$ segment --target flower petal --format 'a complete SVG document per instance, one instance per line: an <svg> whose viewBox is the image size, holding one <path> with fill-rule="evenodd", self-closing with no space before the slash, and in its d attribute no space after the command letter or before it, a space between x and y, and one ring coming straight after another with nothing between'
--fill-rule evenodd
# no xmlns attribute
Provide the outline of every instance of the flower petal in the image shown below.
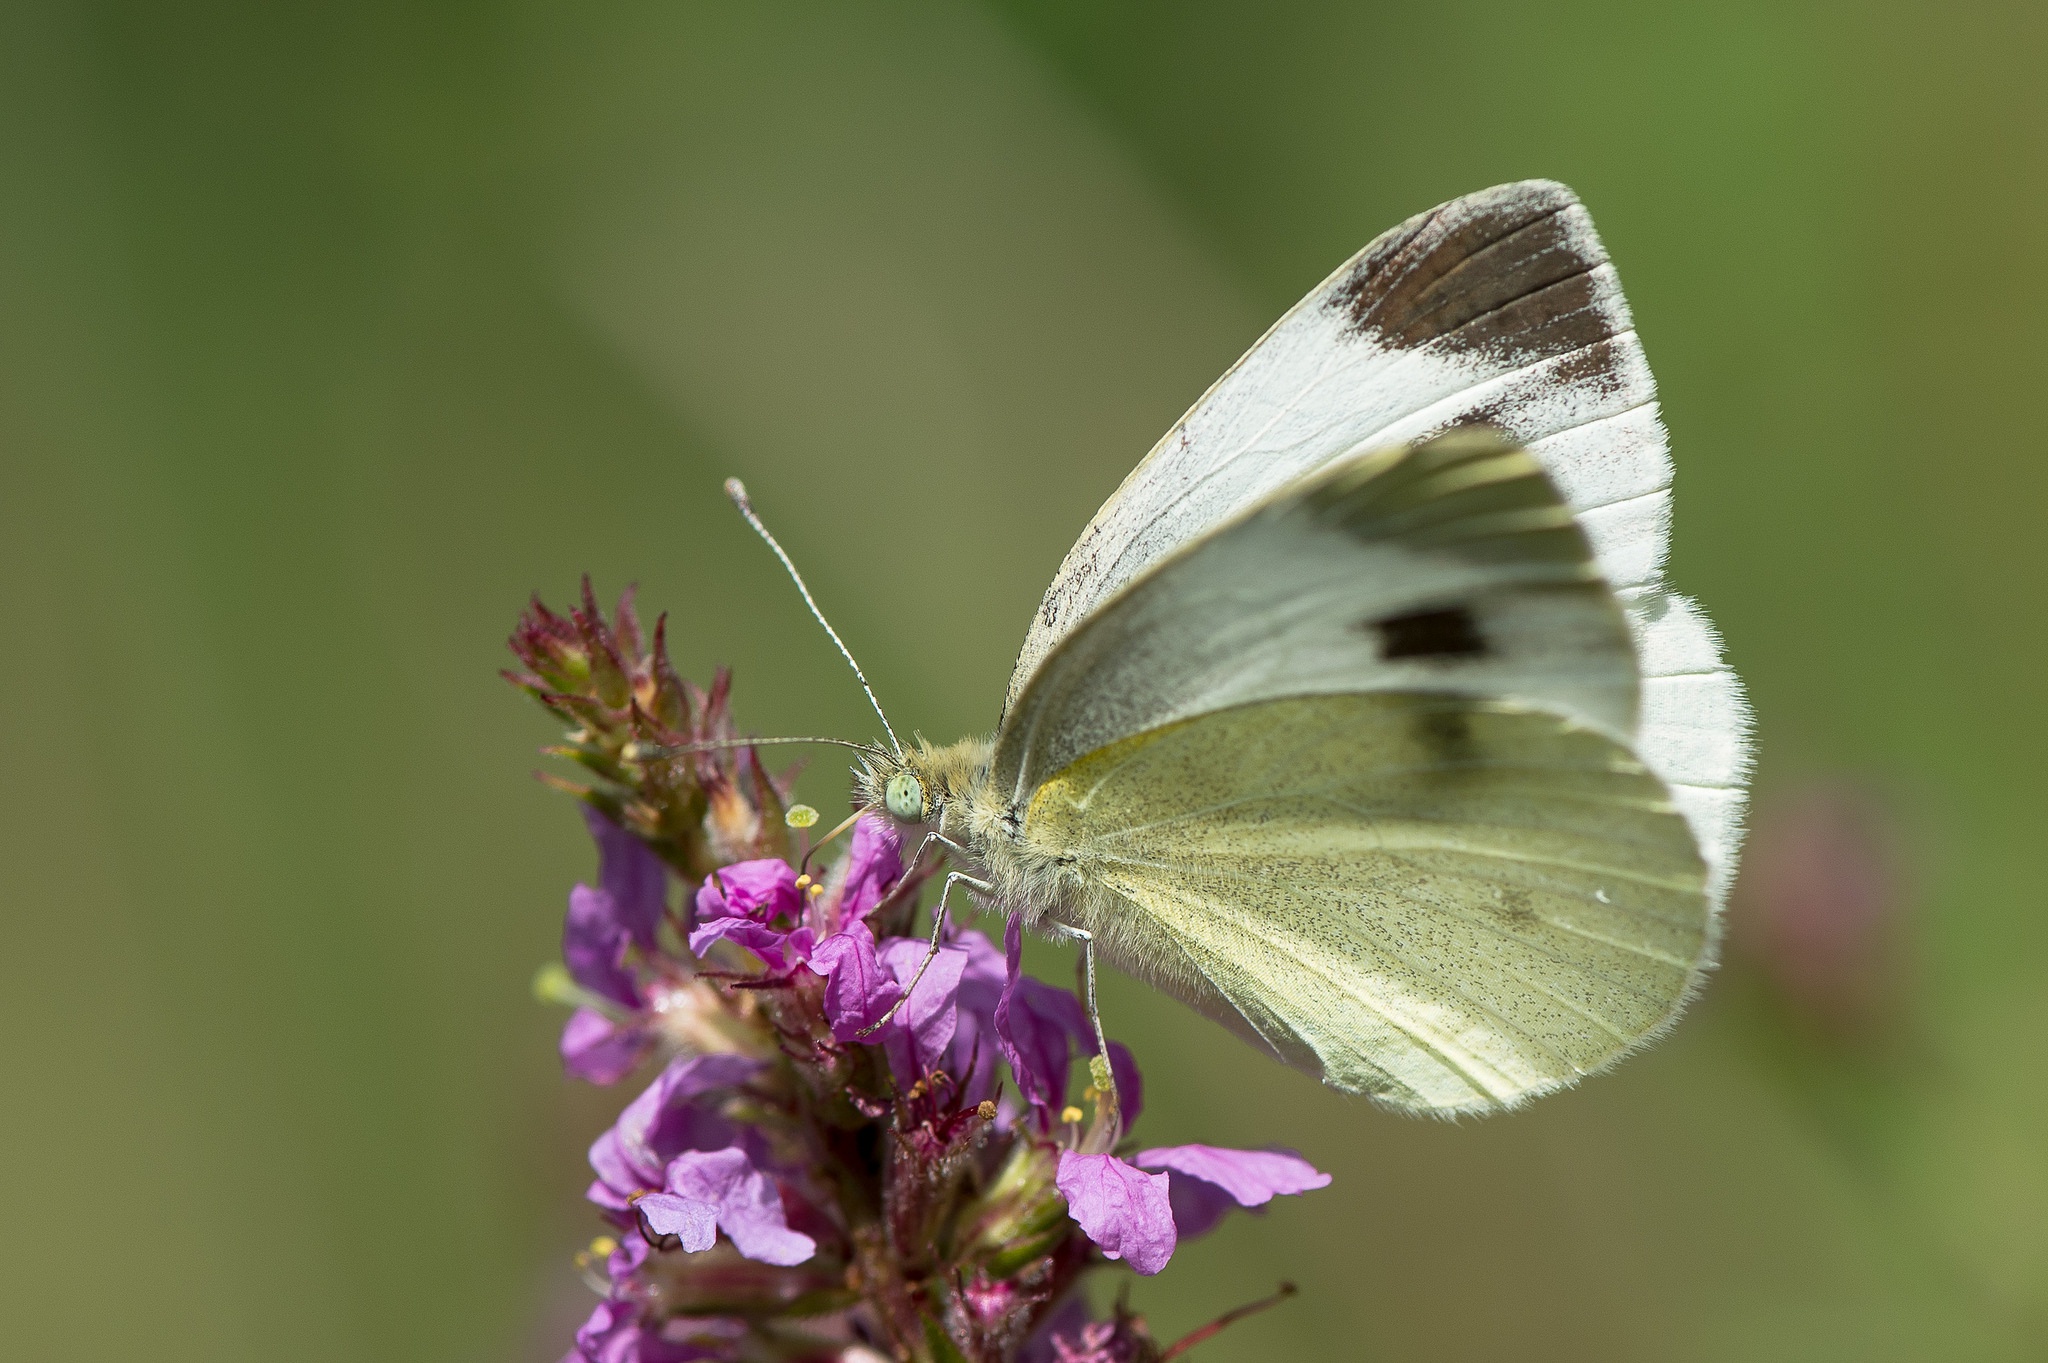
<svg viewBox="0 0 2048 1363"><path fill-rule="evenodd" d="M1148 1276L1159 1272L1171 1258L1178 1238L1169 1200L1168 1175L1148 1174L1109 1154L1085 1155L1066 1150L1060 1156L1054 1184L1067 1202L1069 1215L1108 1258L1125 1260L1137 1273Z"/></svg>
<svg viewBox="0 0 2048 1363"><path fill-rule="evenodd" d="M667 1185L672 1193L715 1207L717 1227L725 1231L743 1257L775 1265L786 1266L804 1263L816 1253L815 1240L788 1228L781 1197L772 1180L753 1166L745 1151L735 1146L724 1150L687 1152L672 1161L667 1172Z"/></svg>
<svg viewBox="0 0 2048 1363"><path fill-rule="evenodd" d="M1039 1109L1056 1109L1064 1104L1073 1038L1091 1034L1081 1003L1069 992L1044 984L1021 971L1021 922L1014 916L1005 928L1007 980L993 1019L998 1042L1023 1095Z"/></svg>
<svg viewBox="0 0 2048 1363"><path fill-rule="evenodd" d="M623 961L633 938L618 919L616 903L608 892L579 884L572 889L563 928L562 951L564 964L577 983L629 1010L639 1010L643 1001L633 974L624 968Z"/></svg>
<svg viewBox="0 0 2048 1363"><path fill-rule="evenodd" d="M698 1101L706 1095L744 1083L762 1067L763 1061L734 1054L715 1054L676 1058L659 1077L621 1113L614 1126L620 1155L644 1181L639 1187L658 1187L668 1161L684 1150L723 1147L733 1140L733 1124Z"/></svg>
<svg viewBox="0 0 2048 1363"><path fill-rule="evenodd" d="M970 1106L989 1096L999 1052L993 1019L1008 978L1005 958L980 931L963 930L954 936L950 945L965 952L967 957L955 999L956 1024L945 1066L957 1082L961 1103Z"/></svg>
<svg viewBox="0 0 2048 1363"><path fill-rule="evenodd" d="M792 935L745 917L723 916L703 920L691 933L688 940L691 953L701 958L707 955L712 945L720 940L729 940L753 953L772 971L781 972L792 966Z"/></svg>
<svg viewBox="0 0 2048 1363"><path fill-rule="evenodd" d="M742 917L765 923L777 917L796 913L801 906L794 869L785 861L770 858L744 862L721 868L706 878L695 899L699 924L718 917Z"/></svg>
<svg viewBox="0 0 2048 1363"><path fill-rule="evenodd" d="M559 1048L564 1067L571 1075L597 1085L608 1085L625 1076L647 1055L654 1045L654 1037L643 1028L636 1026L619 1026L593 1008L578 1008L564 1026Z"/></svg>
<svg viewBox="0 0 2048 1363"><path fill-rule="evenodd" d="M828 978L823 1007L835 1038L841 1041L857 1041L861 1032L876 1022L900 996L900 987L878 960L873 933L864 922L857 921L813 946L808 963L812 970Z"/></svg>
<svg viewBox="0 0 2048 1363"><path fill-rule="evenodd" d="M1132 1159L1139 1167L1172 1171L1171 1201L1178 1232L1184 1239L1208 1232L1233 1204L1248 1208L1261 1206L1277 1195L1297 1194L1329 1185L1331 1177L1289 1151L1237 1150L1201 1145L1189 1145L1142 1150Z"/></svg>
<svg viewBox="0 0 2048 1363"><path fill-rule="evenodd" d="M942 947L919 978L917 972L929 950L928 943L910 938L892 938L880 948L880 962L902 990L915 978L916 987L892 1020L887 1046L897 1082L907 1088L928 1071L941 1065L957 1026L957 994L968 959L968 952L950 946Z"/></svg>
<svg viewBox="0 0 2048 1363"><path fill-rule="evenodd" d="M847 870L840 894L837 920L840 927L863 918L875 908L899 880L903 872L900 837L892 820L871 815L862 817L856 825L847 857Z"/></svg>
<svg viewBox="0 0 2048 1363"><path fill-rule="evenodd" d="M645 844L594 809L586 805L583 809L585 821L599 849L599 877L601 888L613 898L618 922L627 930L634 942L650 953L656 946L656 934L665 909L666 867Z"/></svg>
<svg viewBox="0 0 2048 1363"><path fill-rule="evenodd" d="M633 1206L647 1227L658 1236L677 1235L683 1249L690 1252L700 1252L710 1248L716 1241L718 1208L713 1204L682 1195L656 1192L640 1197Z"/></svg>

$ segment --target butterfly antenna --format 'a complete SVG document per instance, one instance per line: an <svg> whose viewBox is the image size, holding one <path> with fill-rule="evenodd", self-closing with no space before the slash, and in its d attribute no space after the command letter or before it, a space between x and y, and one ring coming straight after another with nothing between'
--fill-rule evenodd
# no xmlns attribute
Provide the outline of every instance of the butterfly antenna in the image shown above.
<svg viewBox="0 0 2048 1363"><path fill-rule="evenodd" d="M743 484L736 478L728 478L724 484L726 493L751 526L775 554L798 589L810 611L848 663L878 716L897 756L903 756L902 747L857 661L823 613L790 557L768 529L753 508Z"/></svg>
<svg viewBox="0 0 2048 1363"><path fill-rule="evenodd" d="M840 746L858 751L873 757L887 756L877 746L837 738L804 736L800 737L755 737L709 740L673 745L661 745L630 742L622 749L621 755L628 761L637 762L670 758L693 753L795 744L820 744Z"/></svg>

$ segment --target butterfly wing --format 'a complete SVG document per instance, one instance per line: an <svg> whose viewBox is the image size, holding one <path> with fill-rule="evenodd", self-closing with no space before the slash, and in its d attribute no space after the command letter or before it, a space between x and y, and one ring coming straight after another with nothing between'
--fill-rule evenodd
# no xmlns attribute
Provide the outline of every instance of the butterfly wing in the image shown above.
<svg viewBox="0 0 2048 1363"><path fill-rule="evenodd" d="M1536 460L1486 431L1462 431L1393 450L1349 457L1288 486L1157 563L1099 607L1045 658L997 734L991 777L1023 813L1020 835L1040 863L1064 867L1080 890L1055 911L1095 934L1107 958L1228 1024L1289 1063L1398 1107L1452 1111L1504 1106L1606 1064L1673 1016L1711 953L1715 920L1694 838L1666 788L1628 749L1638 701L1631 631L1585 536Z"/></svg>
<svg viewBox="0 0 2048 1363"><path fill-rule="evenodd" d="M1557 716L1496 701L1400 692L1297 697L1238 706L1135 735L1088 754L1038 786L1026 813L1025 837L1076 871L1087 888L1072 910L1111 961L1177 996L1292 1065L1397 1108L1444 1113L1506 1107L1604 1066L1666 1025L1694 986L1713 943L1704 867L1662 784L1613 737Z"/></svg>
<svg viewBox="0 0 2048 1363"><path fill-rule="evenodd" d="M1490 423L1530 450L1550 474L1593 542L1601 568L1629 615L1644 669L1637 752L1671 787L1710 861L1717 896L1733 869L1747 765L1747 706L1705 616L1661 581L1668 540L1671 469L1651 376L1615 273L1588 215L1569 189L1552 181L1530 181L1483 190L1417 215L1374 241L1292 309L1175 425L1095 516L1049 586L1020 653L1005 703L1005 724L1048 656L1091 612L1165 556L1300 476L1349 455L1469 424Z"/></svg>
<svg viewBox="0 0 2048 1363"><path fill-rule="evenodd" d="M1215 529L1133 581L1052 652L1007 716L994 752L993 779L1013 805L1022 805L1040 783L1085 754L1129 735L1214 710L1286 696L1380 690L1430 690L1485 698L1510 696L1627 736L1636 726L1636 663L1628 627L1583 534L1536 461L1492 432L1475 430L1340 460Z"/></svg>

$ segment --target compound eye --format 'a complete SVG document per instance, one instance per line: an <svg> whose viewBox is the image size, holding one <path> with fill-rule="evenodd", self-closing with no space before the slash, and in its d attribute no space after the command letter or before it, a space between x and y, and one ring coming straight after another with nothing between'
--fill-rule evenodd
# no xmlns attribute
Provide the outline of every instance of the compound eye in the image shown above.
<svg viewBox="0 0 2048 1363"><path fill-rule="evenodd" d="M907 822L921 822L925 809L924 788L915 776L907 772L900 772L889 780L885 788L885 802L888 812L897 819Z"/></svg>

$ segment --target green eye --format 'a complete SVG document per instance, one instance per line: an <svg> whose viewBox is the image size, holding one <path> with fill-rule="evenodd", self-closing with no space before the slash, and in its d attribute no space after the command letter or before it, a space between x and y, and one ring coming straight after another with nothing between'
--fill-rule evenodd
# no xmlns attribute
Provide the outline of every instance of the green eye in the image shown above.
<svg viewBox="0 0 2048 1363"><path fill-rule="evenodd" d="M885 789L885 803L889 813L898 819L908 822L920 821L923 817L925 800L923 787L916 777L908 772L900 772L889 780Z"/></svg>

